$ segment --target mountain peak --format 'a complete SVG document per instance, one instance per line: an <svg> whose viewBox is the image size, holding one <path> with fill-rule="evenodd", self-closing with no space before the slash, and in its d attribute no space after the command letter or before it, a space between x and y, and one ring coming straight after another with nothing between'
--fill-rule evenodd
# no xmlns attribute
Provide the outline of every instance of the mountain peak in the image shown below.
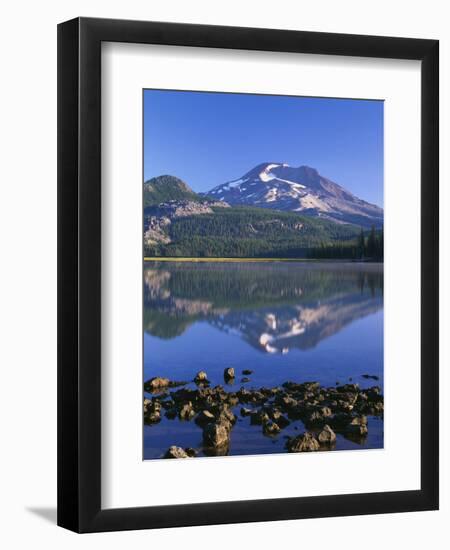
<svg viewBox="0 0 450 550"><path fill-rule="evenodd" d="M170 175L162 175L160 176L154 177L144 183L144 207L155 205L171 200L176 200L185 199L196 200L198 197L194 191L181 179Z"/></svg>
<svg viewBox="0 0 450 550"><path fill-rule="evenodd" d="M299 167L298 166L297 170L304 173L306 178L317 178L321 177L317 169L306 165L303 165Z"/></svg>
<svg viewBox="0 0 450 550"><path fill-rule="evenodd" d="M193 193L193 191L188 185L188 184L181 179L172 175L164 174L159 176L154 177L146 181L144 185L152 186L154 188L158 188L162 186L167 186L176 187L185 191Z"/></svg>
<svg viewBox="0 0 450 550"><path fill-rule="evenodd" d="M259 164L252 169L246 173L244 174L243 178L248 178L257 176L261 175L261 174L269 171L274 168L282 166L286 166L288 165L276 162L265 162Z"/></svg>
<svg viewBox="0 0 450 550"><path fill-rule="evenodd" d="M231 205L248 205L279 210L300 212L307 215L326 218L339 223L354 223L368 228L372 225L381 226L383 222L383 210L377 206L366 202L356 197L350 192L336 183L322 176L317 169L306 165L293 167L285 163L275 162L265 162L259 164L238 179L227 182L212 189L206 194L214 199L225 201Z"/></svg>

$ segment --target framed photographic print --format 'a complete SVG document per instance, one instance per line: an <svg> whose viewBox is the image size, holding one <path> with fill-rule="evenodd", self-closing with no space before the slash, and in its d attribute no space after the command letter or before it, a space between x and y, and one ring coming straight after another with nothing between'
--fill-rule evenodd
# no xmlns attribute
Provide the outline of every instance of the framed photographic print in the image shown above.
<svg viewBox="0 0 450 550"><path fill-rule="evenodd" d="M87 532L426 510L438 508L438 41L165 23L78 18L58 25L58 238L58 525L79 532Z"/></svg>

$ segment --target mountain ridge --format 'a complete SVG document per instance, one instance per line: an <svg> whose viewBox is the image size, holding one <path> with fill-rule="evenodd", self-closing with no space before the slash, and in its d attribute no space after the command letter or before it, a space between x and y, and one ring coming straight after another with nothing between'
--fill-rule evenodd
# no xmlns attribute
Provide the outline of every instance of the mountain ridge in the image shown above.
<svg viewBox="0 0 450 550"><path fill-rule="evenodd" d="M213 188L203 195L212 199L224 201L233 206L252 206L277 210L296 212L309 216L328 219L338 223L350 223L367 228L373 225L378 228L383 225L383 209L359 198L343 187L329 179L322 176L317 169L304 165L293 167L285 163L265 162L259 164L247 172L240 178L226 182Z"/></svg>
<svg viewBox="0 0 450 550"><path fill-rule="evenodd" d="M175 176L165 174L147 180L144 184L144 208L166 202L172 200L188 200L195 201L202 200L197 193L194 192L186 182Z"/></svg>

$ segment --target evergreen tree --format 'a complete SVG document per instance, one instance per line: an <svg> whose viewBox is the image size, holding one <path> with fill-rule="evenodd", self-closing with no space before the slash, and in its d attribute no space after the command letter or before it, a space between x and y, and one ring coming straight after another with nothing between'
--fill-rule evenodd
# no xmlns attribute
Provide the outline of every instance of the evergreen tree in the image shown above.
<svg viewBox="0 0 450 550"><path fill-rule="evenodd" d="M383 260L384 260L384 227L382 227L379 236L379 254L378 259Z"/></svg>
<svg viewBox="0 0 450 550"><path fill-rule="evenodd" d="M364 233L362 228L361 226L360 237L359 235L358 246L359 258L364 258L365 254L365 240Z"/></svg>
<svg viewBox="0 0 450 550"><path fill-rule="evenodd" d="M376 239L375 228L373 224L368 238L367 245L367 253L368 257L372 259L376 257Z"/></svg>

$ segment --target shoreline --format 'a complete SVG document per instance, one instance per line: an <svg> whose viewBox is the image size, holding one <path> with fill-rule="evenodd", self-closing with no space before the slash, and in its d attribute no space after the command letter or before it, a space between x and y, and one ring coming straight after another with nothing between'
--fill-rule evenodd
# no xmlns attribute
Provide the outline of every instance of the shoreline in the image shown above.
<svg viewBox="0 0 450 550"><path fill-rule="evenodd" d="M241 258L227 257L158 257L143 257L144 262L218 262L229 263L238 262L251 262L255 263L262 262L283 262L328 263L370 264L379 264L381 265L385 262L364 260L336 259L332 258L328 259L322 258L308 259L310 258L251 258L245 257Z"/></svg>

